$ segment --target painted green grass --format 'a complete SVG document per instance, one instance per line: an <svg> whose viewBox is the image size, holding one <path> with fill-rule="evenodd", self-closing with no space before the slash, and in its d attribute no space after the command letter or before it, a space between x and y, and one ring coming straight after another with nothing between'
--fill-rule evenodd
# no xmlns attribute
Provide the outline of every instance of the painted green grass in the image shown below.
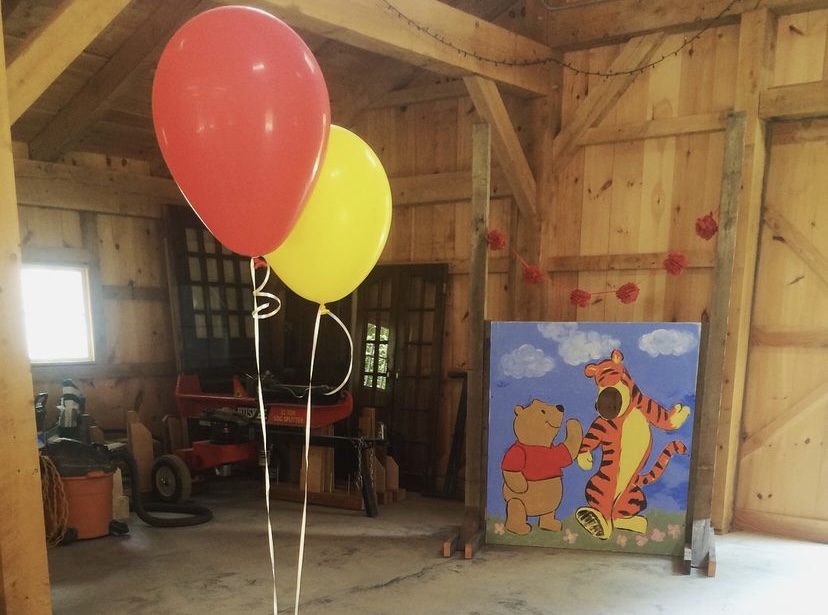
<svg viewBox="0 0 828 615"><path fill-rule="evenodd" d="M614 530L609 539L603 540L593 537L576 521L573 514L562 520L563 528L561 532L555 532L539 529L534 518L530 518L531 531L528 535L520 536L504 530L503 526L505 519L499 516L487 516L486 541L491 544L501 544L603 551L624 552L674 556L683 556L685 541L685 513L656 510L648 510L645 515L648 520L648 528L645 535L626 530Z"/></svg>

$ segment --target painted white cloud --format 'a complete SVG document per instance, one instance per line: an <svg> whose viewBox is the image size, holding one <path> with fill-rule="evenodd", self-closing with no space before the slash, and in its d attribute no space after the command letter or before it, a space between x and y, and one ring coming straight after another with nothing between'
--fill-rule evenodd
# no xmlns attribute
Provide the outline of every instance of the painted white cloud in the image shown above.
<svg viewBox="0 0 828 615"><path fill-rule="evenodd" d="M667 355L680 356L695 350L698 345L698 340L695 334L682 331L662 329L657 329L649 333L642 335L638 342L639 349L645 352L652 357L656 357L660 355Z"/></svg>
<svg viewBox="0 0 828 615"><path fill-rule="evenodd" d="M560 341L559 354L567 364L575 366L586 363L591 360L598 360L607 358L613 350L620 347L621 343L618 339L592 331L574 331L565 339Z"/></svg>
<svg viewBox="0 0 828 615"><path fill-rule="evenodd" d="M553 358L544 353L544 351L529 344L524 344L509 353L502 355L500 361L500 365L501 369L505 375L515 378L534 378L541 377L555 368L555 362Z"/></svg>
<svg viewBox="0 0 828 615"><path fill-rule="evenodd" d="M539 331L543 337L557 342L561 342L569 338L571 335L577 331L577 324L573 323L540 323L537 325Z"/></svg>

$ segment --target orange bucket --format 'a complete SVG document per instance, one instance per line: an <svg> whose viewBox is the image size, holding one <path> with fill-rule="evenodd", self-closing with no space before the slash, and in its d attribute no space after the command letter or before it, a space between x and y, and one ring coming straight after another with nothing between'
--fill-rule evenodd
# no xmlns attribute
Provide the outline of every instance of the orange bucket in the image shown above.
<svg viewBox="0 0 828 615"><path fill-rule="evenodd" d="M112 505L113 473L107 473L100 470L88 472L85 476L71 477L61 477L68 504L68 519L67 526L76 529L78 539L94 538L108 535L113 509Z"/></svg>

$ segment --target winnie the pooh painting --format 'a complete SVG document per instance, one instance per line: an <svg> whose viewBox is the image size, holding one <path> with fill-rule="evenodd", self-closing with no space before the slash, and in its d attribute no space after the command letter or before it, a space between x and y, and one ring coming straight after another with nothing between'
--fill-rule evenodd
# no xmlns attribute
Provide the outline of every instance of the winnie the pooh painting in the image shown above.
<svg viewBox="0 0 828 615"><path fill-rule="evenodd" d="M513 425L516 441L504 454L501 464L503 476L503 493L507 514L505 529L519 535L529 534L531 527L527 522L529 516L538 516L538 528L559 532L562 528L561 521L556 518L556 512L563 496L562 469L571 464L581 444L583 431L579 421L570 418L566 423L566 435L561 443L553 444L563 423L564 409L562 405L553 405L535 398L528 406L516 406Z"/></svg>

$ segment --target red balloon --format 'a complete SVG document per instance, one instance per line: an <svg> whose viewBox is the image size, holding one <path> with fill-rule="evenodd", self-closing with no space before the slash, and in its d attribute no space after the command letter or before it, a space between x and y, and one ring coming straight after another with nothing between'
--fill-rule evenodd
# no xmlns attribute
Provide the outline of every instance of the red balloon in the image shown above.
<svg viewBox="0 0 828 615"><path fill-rule="evenodd" d="M156 134L164 159L184 196L213 235L227 248L242 255L259 256L275 250L290 233L313 187L326 145L330 122L330 106L327 88L317 61L302 39L285 23L262 10L240 6L226 6L205 11L186 22L168 42L157 65L152 92L152 114Z"/></svg>

